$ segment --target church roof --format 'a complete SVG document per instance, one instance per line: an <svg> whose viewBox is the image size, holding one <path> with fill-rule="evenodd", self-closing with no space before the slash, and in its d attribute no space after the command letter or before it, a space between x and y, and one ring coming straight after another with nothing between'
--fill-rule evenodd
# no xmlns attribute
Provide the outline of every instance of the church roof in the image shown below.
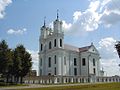
<svg viewBox="0 0 120 90"><path fill-rule="evenodd" d="M88 51L91 47L91 45L89 46L81 47L81 48L74 46L66 44L64 44L64 49L74 51L80 52L84 52Z"/></svg>
<svg viewBox="0 0 120 90"><path fill-rule="evenodd" d="M87 51L91 48L91 44L90 46L87 46L79 48L79 52L83 52Z"/></svg>
<svg viewBox="0 0 120 90"><path fill-rule="evenodd" d="M66 44L64 44L64 49L69 50L75 51L79 52L79 48L78 47Z"/></svg>

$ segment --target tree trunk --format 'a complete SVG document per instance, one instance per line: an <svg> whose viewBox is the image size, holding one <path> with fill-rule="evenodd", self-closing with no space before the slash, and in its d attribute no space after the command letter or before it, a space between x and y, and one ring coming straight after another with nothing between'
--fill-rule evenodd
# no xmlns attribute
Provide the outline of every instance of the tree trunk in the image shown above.
<svg viewBox="0 0 120 90"><path fill-rule="evenodd" d="M21 75L20 80L21 85L23 82L23 77Z"/></svg>
<svg viewBox="0 0 120 90"><path fill-rule="evenodd" d="M6 83L10 82L9 81L9 76L7 74L6 79Z"/></svg>
<svg viewBox="0 0 120 90"><path fill-rule="evenodd" d="M17 77L15 75L14 79L14 83L18 84L17 83Z"/></svg>
<svg viewBox="0 0 120 90"><path fill-rule="evenodd" d="M18 84L19 82L19 77L17 75L15 78L15 83Z"/></svg>

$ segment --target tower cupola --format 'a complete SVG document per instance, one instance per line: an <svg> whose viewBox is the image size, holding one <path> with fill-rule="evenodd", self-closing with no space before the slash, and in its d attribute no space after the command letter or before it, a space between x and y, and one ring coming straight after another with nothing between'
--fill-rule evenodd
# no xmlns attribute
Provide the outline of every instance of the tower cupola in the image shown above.
<svg viewBox="0 0 120 90"><path fill-rule="evenodd" d="M46 36L46 28L47 30L46 24L46 20L45 22L46 17L44 17L44 23L42 27L41 28L41 38L46 38L47 34Z"/></svg>
<svg viewBox="0 0 120 90"><path fill-rule="evenodd" d="M59 11L57 9L57 17L53 24L54 28L54 33L63 33L62 28L62 21L59 20Z"/></svg>

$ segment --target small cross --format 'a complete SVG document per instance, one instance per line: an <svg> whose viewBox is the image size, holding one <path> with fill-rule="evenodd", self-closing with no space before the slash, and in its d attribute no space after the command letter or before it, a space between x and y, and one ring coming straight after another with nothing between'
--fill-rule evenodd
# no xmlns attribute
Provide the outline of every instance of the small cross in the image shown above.
<svg viewBox="0 0 120 90"><path fill-rule="evenodd" d="M46 24L46 15L44 18L44 27Z"/></svg>
<svg viewBox="0 0 120 90"><path fill-rule="evenodd" d="M59 10L57 8L57 20L59 17Z"/></svg>

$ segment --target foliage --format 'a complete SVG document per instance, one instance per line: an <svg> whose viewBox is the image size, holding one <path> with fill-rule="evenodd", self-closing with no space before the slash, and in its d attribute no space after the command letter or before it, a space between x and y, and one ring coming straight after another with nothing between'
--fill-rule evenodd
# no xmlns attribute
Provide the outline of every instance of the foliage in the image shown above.
<svg viewBox="0 0 120 90"><path fill-rule="evenodd" d="M7 69L8 65L7 67L8 63L7 64L8 61L8 56L7 58L8 53L8 49L9 51L7 43L6 43L4 39L0 44L0 73L4 74L3 75L7 72Z"/></svg>
<svg viewBox="0 0 120 90"><path fill-rule="evenodd" d="M21 81L20 81L22 84L22 79L23 77L27 75L27 73L30 71L32 64L31 60L32 61L31 55L28 53L23 45L19 45L13 50L9 48L6 41L4 40L0 42L0 77L5 78L7 79L5 80L7 83L10 82L14 82L18 83L19 81L19 78L22 78L20 79ZM14 76L14 80L13 78Z"/></svg>
<svg viewBox="0 0 120 90"><path fill-rule="evenodd" d="M14 71L13 73L16 78L20 77L21 79L21 84L22 82L22 78L27 75L27 74L30 70L32 65L31 60L32 62L31 56L26 50L23 45L20 45L16 47L14 51L14 57L13 61L14 63L13 67Z"/></svg>

